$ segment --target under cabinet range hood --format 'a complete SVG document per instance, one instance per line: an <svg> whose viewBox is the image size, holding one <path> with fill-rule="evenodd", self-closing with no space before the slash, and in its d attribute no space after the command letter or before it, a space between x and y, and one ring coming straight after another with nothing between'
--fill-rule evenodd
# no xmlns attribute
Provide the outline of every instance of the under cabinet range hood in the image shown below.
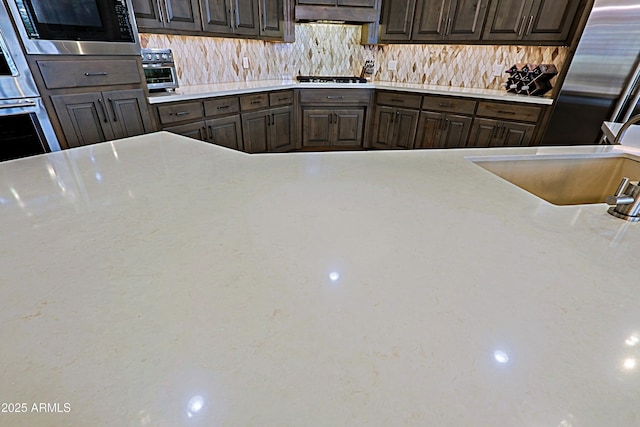
<svg viewBox="0 0 640 427"><path fill-rule="evenodd" d="M297 22L314 22L325 23L358 24L378 22L381 4L381 0L296 0L294 16Z"/></svg>

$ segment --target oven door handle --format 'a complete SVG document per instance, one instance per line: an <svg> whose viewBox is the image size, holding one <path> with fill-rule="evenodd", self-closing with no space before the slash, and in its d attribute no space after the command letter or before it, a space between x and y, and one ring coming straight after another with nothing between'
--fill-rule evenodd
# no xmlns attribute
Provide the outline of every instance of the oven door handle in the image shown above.
<svg viewBox="0 0 640 427"><path fill-rule="evenodd" d="M0 109L20 108L29 107L34 107L37 105L35 101L28 100L28 101L13 103L0 104Z"/></svg>

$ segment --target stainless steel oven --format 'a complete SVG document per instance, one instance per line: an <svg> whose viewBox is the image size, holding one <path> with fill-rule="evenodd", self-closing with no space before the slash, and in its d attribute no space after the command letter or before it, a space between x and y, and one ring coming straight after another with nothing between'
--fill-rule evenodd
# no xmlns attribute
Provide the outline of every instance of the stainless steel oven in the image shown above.
<svg viewBox="0 0 640 427"><path fill-rule="evenodd" d="M179 87L178 83L176 67L173 59L173 55L171 49L161 49L143 48L141 52L143 68L148 89L152 92L161 91L173 91Z"/></svg>
<svg viewBox="0 0 640 427"><path fill-rule="evenodd" d="M0 161L58 150L60 147L54 131L21 48L16 34L12 30L12 23L4 4L0 1Z"/></svg>
<svg viewBox="0 0 640 427"><path fill-rule="evenodd" d="M27 53L32 54L61 54L96 55L139 54L140 46L131 0L6 0Z"/></svg>

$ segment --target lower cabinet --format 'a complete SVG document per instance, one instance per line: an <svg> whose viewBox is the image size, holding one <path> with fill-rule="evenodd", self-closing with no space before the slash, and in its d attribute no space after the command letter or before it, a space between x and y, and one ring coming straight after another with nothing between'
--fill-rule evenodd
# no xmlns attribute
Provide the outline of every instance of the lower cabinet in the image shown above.
<svg viewBox="0 0 640 427"><path fill-rule="evenodd" d="M293 138L294 131L293 106L284 106L275 108L242 114L242 127L244 139L244 150L250 153L271 152L284 152L289 151L295 148Z"/></svg>
<svg viewBox="0 0 640 427"><path fill-rule="evenodd" d="M306 150L361 149L365 146L368 135L366 124L369 120L372 90L366 89L350 89L345 90L329 89L301 89L298 93L300 108L298 135L301 141L301 149Z"/></svg>
<svg viewBox="0 0 640 427"><path fill-rule="evenodd" d="M414 148L414 141L416 134L416 125L418 121L419 111L415 110L382 106L376 107L375 121L375 125L371 144L372 148L376 148L409 149Z"/></svg>
<svg viewBox="0 0 640 427"><path fill-rule="evenodd" d="M427 111L422 111L420 115L414 148L465 148L473 120L473 116L468 116Z"/></svg>
<svg viewBox="0 0 640 427"><path fill-rule="evenodd" d="M303 130L302 135L302 147L362 147L363 143L364 126L365 118L365 108L361 107L337 109L327 108L304 108L302 115Z"/></svg>
<svg viewBox="0 0 640 427"><path fill-rule="evenodd" d="M535 125L523 123L496 120L494 119L476 118L473 122L470 136L466 147L476 147L480 148L491 147L520 146L529 146L534 136L535 129Z"/></svg>
<svg viewBox="0 0 640 427"><path fill-rule="evenodd" d="M140 89L132 89L128 90L121 90L63 95L52 95L51 99L62 128L68 147L74 147L142 134L153 131L153 125L150 118L144 91Z"/></svg>
<svg viewBox="0 0 640 427"><path fill-rule="evenodd" d="M241 124L239 115L235 115L226 117L167 127L163 130L200 140L214 144L237 150L243 150L243 146Z"/></svg>

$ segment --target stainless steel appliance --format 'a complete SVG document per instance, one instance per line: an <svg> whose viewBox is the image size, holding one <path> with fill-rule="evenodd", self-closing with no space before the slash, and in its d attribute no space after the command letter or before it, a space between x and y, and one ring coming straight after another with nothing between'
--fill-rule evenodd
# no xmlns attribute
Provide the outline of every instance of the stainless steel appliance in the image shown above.
<svg viewBox="0 0 640 427"><path fill-rule="evenodd" d="M640 3L636 0L595 0L593 7L578 45L561 90L554 104L554 110L542 143L546 145L564 145L595 144L601 141L600 127L604 121L623 121L630 116L637 104L638 82L640 74Z"/></svg>
<svg viewBox="0 0 640 427"><path fill-rule="evenodd" d="M0 161L51 151L58 151L60 147L32 76L12 25L11 20L4 4L0 2Z"/></svg>
<svg viewBox="0 0 640 427"><path fill-rule="evenodd" d="M171 49L157 49L146 48L141 49L142 63L148 89L152 92L159 91L172 91L179 87L176 69Z"/></svg>
<svg viewBox="0 0 640 427"><path fill-rule="evenodd" d="M306 82L311 83L368 83L367 79L363 77L349 76L299 76L295 77L299 82L304 83Z"/></svg>
<svg viewBox="0 0 640 427"><path fill-rule="evenodd" d="M131 0L6 0L27 53L32 54L99 54L139 54L140 47Z"/></svg>

